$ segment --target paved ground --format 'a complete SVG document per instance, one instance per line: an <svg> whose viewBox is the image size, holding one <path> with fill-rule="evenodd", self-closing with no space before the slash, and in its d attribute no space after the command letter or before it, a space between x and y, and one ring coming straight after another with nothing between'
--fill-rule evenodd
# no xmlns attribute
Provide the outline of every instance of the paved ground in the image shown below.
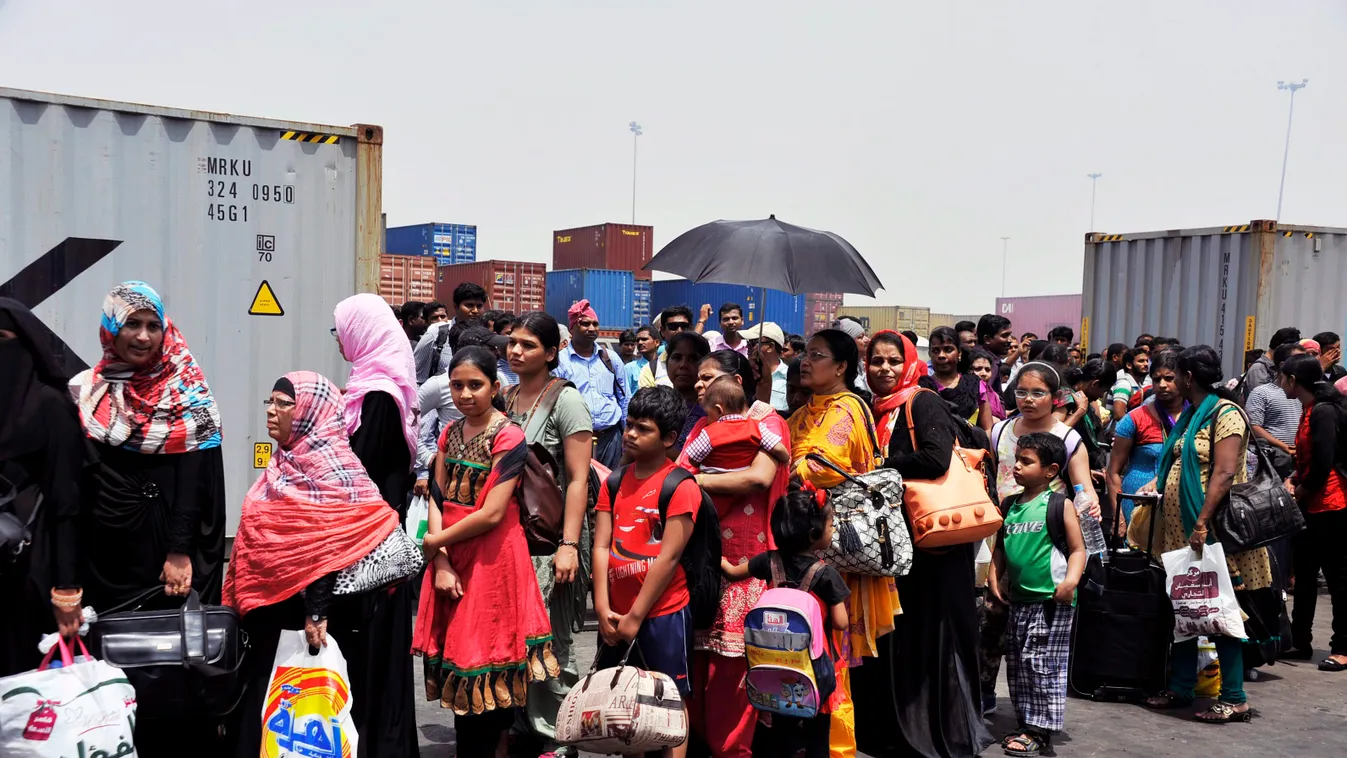
<svg viewBox="0 0 1347 758"><path fill-rule="evenodd" d="M1251 703L1259 714L1250 724L1209 725L1190 721L1190 709L1155 713L1137 705L1093 702L1072 698L1067 705L1067 730L1055 740L1057 756L1113 756L1126 755L1193 758L1263 758L1278 756L1341 758L1347 755L1347 672L1331 674L1318 671L1316 665L1327 653L1320 650L1312 663L1282 663L1264 670L1258 681L1246 683ZM422 758L450 758L455 755L451 712L425 701L417 706ZM999 737L1016 726L1003 680L1000 685L1000 708L990 722L993 735ZM1315 628L1316 646L1326 645L1329 635L1328 597L1321 594ZM583 632L579 660L592 660L597 632ZM986 756L1001 756L999 748L988 749Z"/></svg>

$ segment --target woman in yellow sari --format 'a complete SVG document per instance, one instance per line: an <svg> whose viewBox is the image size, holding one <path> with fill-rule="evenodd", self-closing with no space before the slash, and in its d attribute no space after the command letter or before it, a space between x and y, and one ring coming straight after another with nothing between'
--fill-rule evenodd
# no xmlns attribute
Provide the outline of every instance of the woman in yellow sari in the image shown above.
<svg viewBox="0 0 1347 758"><path fill-rule="evenodd" d="M842 331L829 329L816 333L808 343L801 359L801 384L814 393L809 403L792 415L788 422L792 444L792 473L822 489L838 485L843 478L833 470L806 459L813 452L852 474L867 473L877 467L874 422L866 402L853 391L860 361L857 343ZM877 656L877 639L894 630L894 617L902 611L894 579L844 574L852 593L848 601L849 629L833 637L850 668L860 666L863 658ZM845 701L831 713L830 755L834 758L849 758L856 755L854 707L850 696L850 677L847 669L837 670L838 691L844 693Z"/></svg>

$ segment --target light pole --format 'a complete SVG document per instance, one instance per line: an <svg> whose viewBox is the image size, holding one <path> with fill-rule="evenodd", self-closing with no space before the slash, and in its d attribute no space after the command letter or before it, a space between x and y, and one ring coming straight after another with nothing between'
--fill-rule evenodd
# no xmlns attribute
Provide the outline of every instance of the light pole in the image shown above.
<svg viewBox="0 0 1347 758"><path fill-rule="evenodd" d="M1294 109L1294 96L1297 91L1307 86L1309 79L1304 79L1299 83L1278 81L1278 89L1291 91L1288 117L1288 125L1283 160L1276 215L1275 220L1279 221L1281 214L1287 163L1289 155L1289 147Z"/></svg>
<svg viewBox="0 0 1347 758"><path fill-rule="evenodd" d="M642 127L636 121L631 121L629 125L629 129L633 134L633 169L632 192L632 224L635 225L636 189L637 165L637 140L643 133Z"/></svg>
<svg viewBox="0 0 1347 758"><path fill-rule="evenodd" d="M1003 271L1001 295L1004 299L1006 288L1006 276L1008 261L1008 241L1011 237L1005 236L1000 237L1003 243Z"/></svg>
<svg viewBox="0 0 1347 758"><path fill-rule="evenodd" d="M1090 211L1090 226L1088 231L1092 232L1095 231L1095 205L1097 185L1097 180L1103 175L1100 173L1090 173L1086 176L1092 180L1091 202Z"/></svg>

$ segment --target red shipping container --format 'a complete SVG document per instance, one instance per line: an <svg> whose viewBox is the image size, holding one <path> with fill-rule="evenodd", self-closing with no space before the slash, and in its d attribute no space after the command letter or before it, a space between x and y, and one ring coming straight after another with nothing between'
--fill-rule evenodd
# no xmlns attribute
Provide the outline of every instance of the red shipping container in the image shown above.
<svg viewBox="0 0 1347 758"><path fill-rule="evenodd" d="M586 227L558 230L553 233L553 270L561 270L586 268L631 271L640 279L651 279L651 272L642 270L653 256L653 227L618 223L607 223Z"/></svg>
<svg viewBox="0 0 1347 758"><path fill-rule="evenodd" d="M1010 320L1014 334L1019 335L1029 332L1036 334L1041 339L1046 339L1049 331L1056 326L1068 326L1074 331L1073 341L1079 341L1082 335L1082 294L1077 294L996 298L996 312Z"/></svg>
<svg viewBox="0 0 1347 758"><path fill-rule="evenodd" d="M408 301L428 302L435 299L436 285L436 267L434 259L428 256L411 256L380 254L379 294L391 305L399 306Z"/></svg>
<svg viewBox="0 0 1347 758"><path fill-rule="evenodd" d="M542 263L496 260L472 263L443 266L439 267L436 300L452 308L454 288L460 283L471 282L483 287L487 293L487 308L509 311L517 315L528 312L545 310L546 265Z"/></svg>
<svg viewBox="0 0 1347 758"><path fill-rule="evenodd" d="M820 330L829 328L842 308L843 293L806 293L805 298L805 333L806 337Z"/></svg>

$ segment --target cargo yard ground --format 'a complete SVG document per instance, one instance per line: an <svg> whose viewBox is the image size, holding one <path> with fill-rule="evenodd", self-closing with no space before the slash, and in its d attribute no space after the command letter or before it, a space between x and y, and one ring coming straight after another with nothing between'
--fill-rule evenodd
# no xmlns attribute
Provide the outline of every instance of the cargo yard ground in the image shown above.
<svg viewBox="0 0 1347 758"><path fill-rule="evenodd" d="M1319 672L1315 666L1326 654L1321 648L1313 662L1283 662L1262 671L1258 681L1245 683L1250 700L1258 714L1250 724L1208 725L1190 720L1197 707L1170 711L1151 711L1139 705L1095 702L1076 698L1068 699L1065 731L1053 743L1059 757L1136 755L1154 758L1209 756L1224 758L1339 756L1347 754L1347 698L1342 697L1347 675ZM423 688L418 680L417 720L422 758L448 758L455 755L451 711L441 709L436 702L420 701ZM1003 675L998 685L999 706L989 730L997 740L1016 726ZM1314 633L1317 645L1323 646L1330 636L1329 596L1321 592ZM577 661L592 661L598 634L592 625L578 636ZM993 745L983 755L1002 756L999 746Z"/></svg>

